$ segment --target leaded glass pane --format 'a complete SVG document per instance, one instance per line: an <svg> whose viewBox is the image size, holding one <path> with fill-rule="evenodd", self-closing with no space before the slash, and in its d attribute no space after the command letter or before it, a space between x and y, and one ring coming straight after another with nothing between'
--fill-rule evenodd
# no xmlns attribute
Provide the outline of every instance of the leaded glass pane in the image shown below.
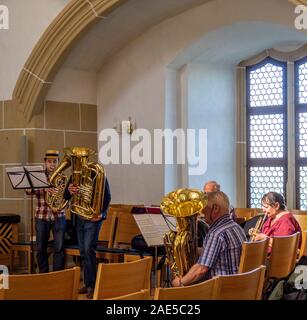
<svg viewBox="0 0 307 320"><path fill-rule="evenodd" d="M251 71L249 75L250 79L250 107L273 106L279 106L283 105L284 96L283 93L283 68L272 64L273 63L267 63L267 64L258 69Z"/></svg>
<svg viewBox="0 0 307 320"><path fill-rule="evenodd" d="M307 167L300 167L299 172L299 186L300 202L300 209L303 210L307 210Z"/></svg>
<svg viewBox="0 0 307 320"><path fill-rule="evenodd" d="M300 158L306 158L307 156L307 113L299 113L299 154Z"/></svg>
<svg viewBox="0 0 307 320"><path fill-rule="evenodd" d="M303 64L301 64L298 68L298 79L299 85L298 83L299 89L298 87L299 93L298 91L299 99L299 103L302 104L306 104L307 102L307 62Z"/></svg>
<svg viewBox="0 0 307 320"><path fill-rule="evenodd" d="M283 194L284 190L284 167L250 167L250 206L253 208L261 208L261 199L264 194L270 191L274 191Z"/></svg>
<svg viewBox="0 0 307 320"><path fill-rule="evenodd" d="M250 118L250 158L281 158L284 156L283 139L283 114L271 114L269 115L252 115Z"/></svg>

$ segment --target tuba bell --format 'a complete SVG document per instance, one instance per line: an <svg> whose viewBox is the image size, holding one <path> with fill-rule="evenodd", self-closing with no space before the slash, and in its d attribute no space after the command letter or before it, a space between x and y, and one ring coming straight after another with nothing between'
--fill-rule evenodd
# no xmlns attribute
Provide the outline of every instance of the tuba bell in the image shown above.
<svg viewBox="0 0 307 320"><path fill-rule="evenodd" d="M50 181L54 180L67 168L71 166L72 168L72 183L79 187L78 193L73 194L71 202L71 212L81 216L86 219L90 220L101 213L102 204L104 195L105 181L105 170L103 166L97 163L91 162L89 160L89 156L95 154L95 153L92 149L80 147L64 148L65 156L51 177Z"/></svg>
<svg viewBox="0 0 307 320"><path fill-rule="evenodd" d="M185 275L196 261L198 256L197 251L197 218L198 214L207 204L207 197L205 193L195 189L178 189L167 194L162 200L160 207L163 213L176 217L177 225L177 231L175 232L171 230L164 235L164 243L167 259L171 272L173 278L177 276L181 277Z"/></svg>
<svg viewBox="0 0 307 320"><path fill-rule="evenodd" d="M67 176L62 173L70 164L70 160L64 156L64 157L60 164L55 171L56 171L60 172L58 174L54 174L55 172L52 174L49 180L49 183L53 185L55 189L55 192L51 193L47 192L45 194L45 200L48 206L53 212L57 212L62 210L67 206L68 202L69 201L65 200L64 195L65 190L68 180Z"/></svg>

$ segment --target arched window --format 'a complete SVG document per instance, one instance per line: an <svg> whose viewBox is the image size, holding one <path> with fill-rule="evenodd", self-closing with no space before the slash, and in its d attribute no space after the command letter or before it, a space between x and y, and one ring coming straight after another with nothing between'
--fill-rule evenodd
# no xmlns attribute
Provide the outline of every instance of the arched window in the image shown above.
<svg viewBox="0 0 307 320"><path fill-rule="evenodd" d="M254 66L247 67L246 71L247 107L247 155L248 207L259 207L262 195L269 191L274 191L285 194L286 192L287 168L287 64L279 62L271 58L267 58Z"/></svg>
<svg viewBox="0 0 307 320"><path fill-rule="evenodd" d="M290 52L283 52L273 49L266 50L258 55L240 63L238 67L238 97L237 166L237 206L261 207L261 198L265 192L276 191L285 195L289 209L295 208L307 211L307 44L294 51Z"/></svg>
<svg viewBox="0 0 307 320"><path fill-rule="evenodd" d="M303 210L307 210L307 57L295 62L295 115L296 143L295 141L296 151L295 153L296 157L295 165L296 169L296 206Z"/></svg>

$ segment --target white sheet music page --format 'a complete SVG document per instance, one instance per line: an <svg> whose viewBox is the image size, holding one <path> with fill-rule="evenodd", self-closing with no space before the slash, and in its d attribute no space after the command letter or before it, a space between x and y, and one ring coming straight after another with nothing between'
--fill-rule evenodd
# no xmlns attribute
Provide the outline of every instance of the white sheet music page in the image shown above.
<svg viewBox="0 0 307 320"><path fill-rule="evenodd" d="M49 184L46 177L45 171L43 167L44 166L25 166L25 169L28 170L30 176L33 184L34 188L47 187Z"/></svg>
<svg viewBox="0 0 307 320"><path fill-rule="evenodd" d="M170 231L170 227L172 230L176 230L176 221L170 220L174 225L166 222L162 214L152 213L146 213L142 214L134 214L134 217L148 246L157 246L164 245L163 238L166 233ZM171 220L174 217L170 217Z"/></svg>
<svg viewBox="0 0 307 320"><path fill-rule="evenodd" d="M8 175L10 180L13 187L26 188L30 188L30 185L27 178L25 176L25 172L23 167L8 167L7 169L6 167L6 172Z"/></svg>

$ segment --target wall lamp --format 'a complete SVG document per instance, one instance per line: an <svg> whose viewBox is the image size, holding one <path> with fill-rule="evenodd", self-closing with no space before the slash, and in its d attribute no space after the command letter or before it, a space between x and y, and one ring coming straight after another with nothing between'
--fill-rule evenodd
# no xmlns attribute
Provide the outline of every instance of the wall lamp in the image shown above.
<svg viewBox="0 0 307 320"><path fill-rule="evenodd" d="M124 133L131 135L136 128L136 123L134 120L133 122L130 116L129 116L128 120L122 120L118 126L118 123L115 119L113 122L113 129L114 129L119 133L121 134Z"/></svg>

